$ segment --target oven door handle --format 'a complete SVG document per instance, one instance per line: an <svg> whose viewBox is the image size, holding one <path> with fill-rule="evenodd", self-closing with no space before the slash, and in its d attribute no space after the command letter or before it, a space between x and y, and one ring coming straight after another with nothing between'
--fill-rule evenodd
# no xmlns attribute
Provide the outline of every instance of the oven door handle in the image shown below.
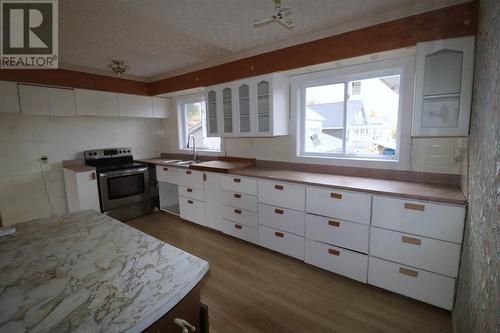
<svg viewBox="0 0 500 333"><path fill-rule="evenodd" d="M148 169L148 167L144 167L142 168L138 168L121 170L106 172L99 173L100 178L101 177L111 177L122 176L138 174L146 172Z"/></svg>

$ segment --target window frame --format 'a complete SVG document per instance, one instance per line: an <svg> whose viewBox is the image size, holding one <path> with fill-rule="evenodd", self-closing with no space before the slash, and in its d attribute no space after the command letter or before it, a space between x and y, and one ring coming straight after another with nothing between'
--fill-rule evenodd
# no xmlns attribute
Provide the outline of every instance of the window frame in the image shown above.
<svg viewBox="0 0 500 333"><path fill-rule="evenodd" d="M195 95L183 96L176 99L177 114L178 132L178 146L179 152L191 152L193 148L187 148L186 118L184 114L184 106L187 104L198 103L202 103L204 110L202 110L201 119L202 126L206 126L206 117L207 107L205 97L203 94L197 94ZM220 144L219 149L206 149L206 148L197 146L196 148L198 152L202 152L208 155L214 154L217 155L221 154L223 151L223 141L220 137Z"/></svg>
<svg viewBox="0 0 500 333"><path fill-rule="evenodd" d="M378 60L367 60L341 67L291 76L291 95L292 119L291 123L292 149L291 160L295 162L365 167L376 167L392 169L408 169L410 165L410 158L411 148L410 144L411 122L411 114L413 103L413 82L415 74L415 60L414 51L410 54L396 56L392 59ZM390 76L391 75L400 75L400 86L398 116L398 131L396 139L396 155L340 154L305 152L305 91L307 87L335 84L378 77ZM344 135L343 146L345 146L346 120L344 116ZM349 91L345 90L345 99Z"/></svg>

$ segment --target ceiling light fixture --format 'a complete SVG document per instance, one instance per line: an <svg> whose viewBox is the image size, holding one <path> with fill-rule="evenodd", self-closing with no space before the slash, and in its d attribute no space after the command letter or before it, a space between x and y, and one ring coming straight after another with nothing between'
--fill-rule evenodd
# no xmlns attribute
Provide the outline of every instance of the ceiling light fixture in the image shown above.
<svg viewBox="0 0 500 333"><path fill-rule="evenodd" d="M129 66L125 65L123 60L115 59L113 59L109 65L107 67L113 71L113 72L119 76L121 76L121 74L125 73L125 71L129 69Z"/></svg>
<svg viewBox="0 0 500 333"><path fill-rule="evenodd" d="M254 27L258 27L272 22L277 22L286 28L290 29L294 28L292 21L284 18L292 13L291 8L281 8L281 0L273 0L275 7L274 11L271 16L271 17L263 19L258 20L254 20L253 25Z"/></svg>

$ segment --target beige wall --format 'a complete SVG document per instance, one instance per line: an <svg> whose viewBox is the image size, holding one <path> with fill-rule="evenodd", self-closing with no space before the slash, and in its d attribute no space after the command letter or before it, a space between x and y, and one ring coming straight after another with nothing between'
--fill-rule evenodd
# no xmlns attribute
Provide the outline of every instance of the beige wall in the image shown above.
<svg viewBox="0 0 500 333"><path fill-rule="evenodd" d="M147 119L80 117L50 117L28 116L13 114L0 114L0 212L5 226L10 224L51 215L40 172L39 158L43 155L48 156L48 163L43 165L49 195L56 214L66 213L67 208L61 164L62 160L82 158L81 151L89 149L123 146L132 147L135 158L144 158L158 156L162 150L161 145L162 128L159 120Z"/></svg>

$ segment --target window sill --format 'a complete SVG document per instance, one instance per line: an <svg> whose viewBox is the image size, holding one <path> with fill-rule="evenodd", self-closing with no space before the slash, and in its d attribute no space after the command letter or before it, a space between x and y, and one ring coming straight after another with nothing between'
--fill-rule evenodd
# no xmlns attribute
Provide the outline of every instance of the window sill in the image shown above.
<svg viewBox="0 0 500 333"><path fill-rule="evenodd" d="M407 162L403 161L400 157L389 158L377 158L355 157L329 156L305 155L298 155L292 158L293 162L301 163L316 164L331 165L353 167L376 168L384 169L405 170L409 169L409 161Z"/></svg>

